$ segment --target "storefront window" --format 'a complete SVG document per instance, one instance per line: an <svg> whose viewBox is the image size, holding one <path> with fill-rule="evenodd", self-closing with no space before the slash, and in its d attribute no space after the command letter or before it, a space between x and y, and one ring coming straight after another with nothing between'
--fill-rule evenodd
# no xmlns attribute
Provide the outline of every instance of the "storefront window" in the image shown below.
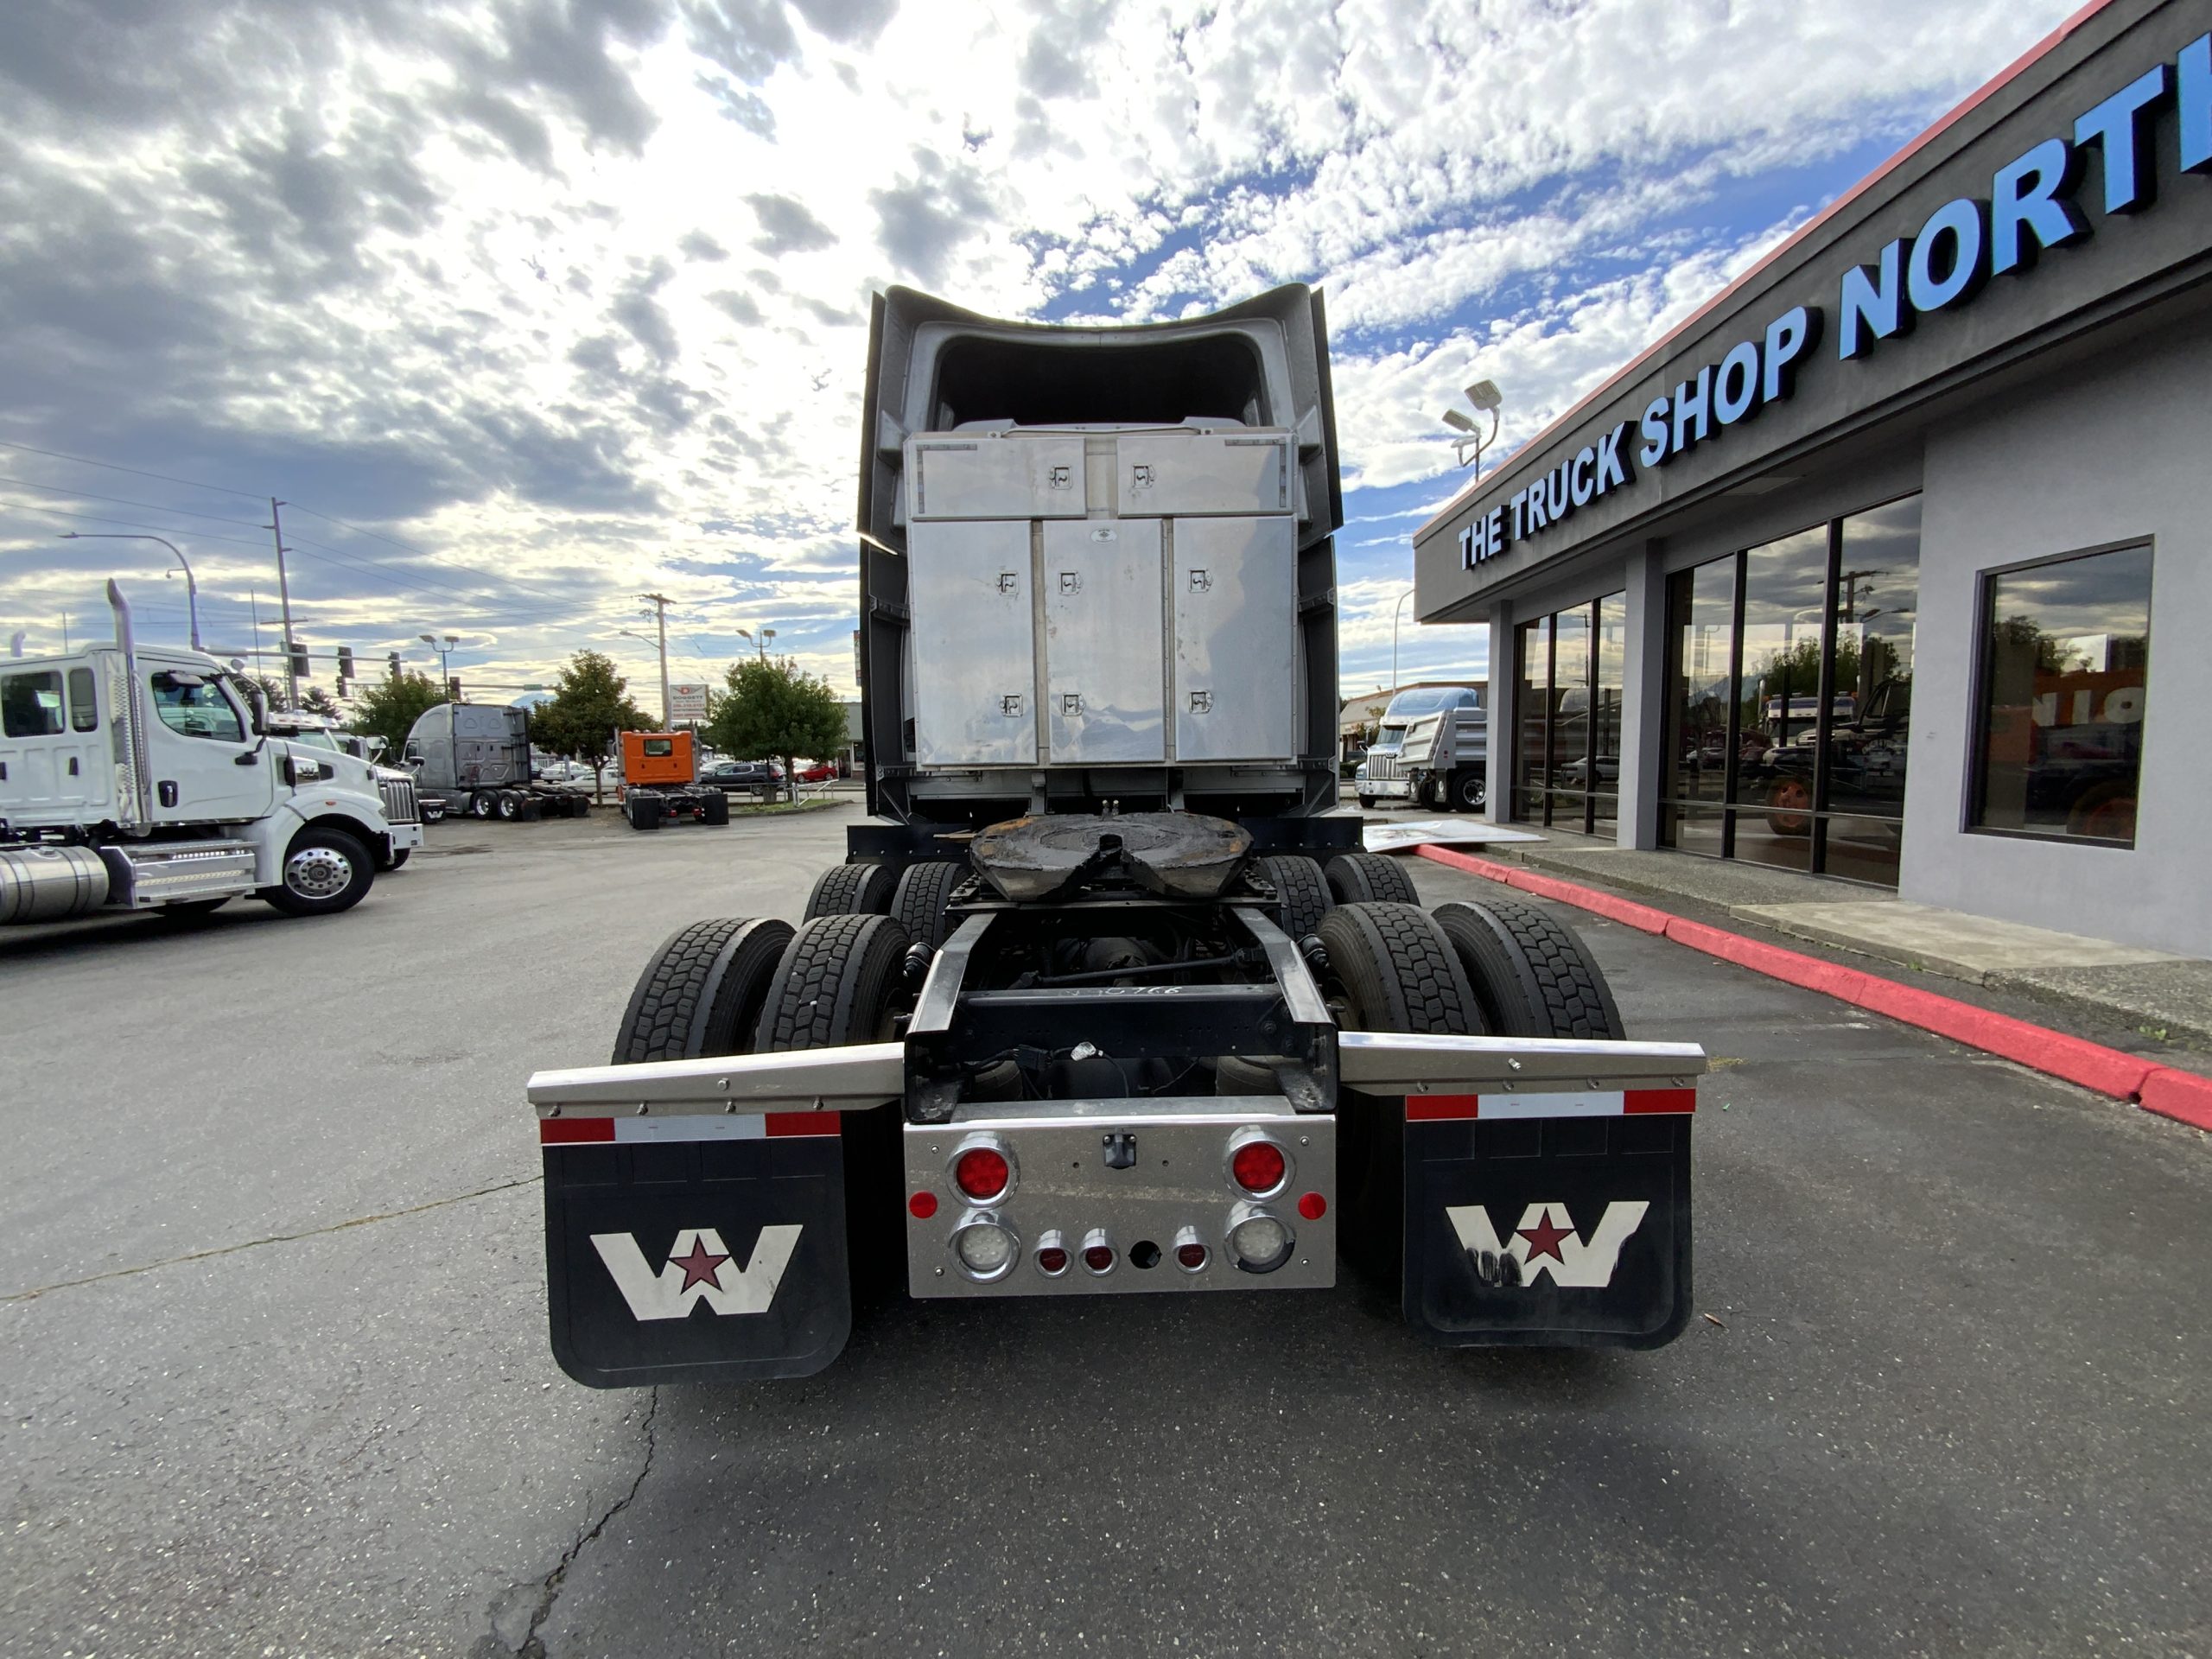
<svg viewBox="0 0 2212 1659"><path fill-rule="evenodd" d="M1917 590L1919 498L1914 497L1820 525L1675 575L1669 582L1669 688L1662 809L1662 837L1678 849L1894 885L1900 844Z"/></svg>
<svg viewBox="0 0 2212 1659"><path fill-rule="evenodd" d="M1516 630L1519 702L1513 815L1518 820L1586 833L1614 817L1618 787L1622 697L1625 677L1625 594L1618 593L1522 625Z"/></svg>
<svg viewBox="0 0 2212 1659"><path fill-rule="evenodd" d="M2152 551L2145 545L2061 559L1985 578L1974 828L2133 847L2146 692Z"/></svg>

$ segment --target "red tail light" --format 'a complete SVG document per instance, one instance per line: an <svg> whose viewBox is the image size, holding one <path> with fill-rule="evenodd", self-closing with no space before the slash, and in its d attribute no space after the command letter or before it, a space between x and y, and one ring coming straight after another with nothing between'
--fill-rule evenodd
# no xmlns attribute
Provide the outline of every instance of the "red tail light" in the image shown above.
<svg viewBox="0 0 2212 1659"><path fill-rule="evenodd" d="M1100 1244L1088 1247L1084 1251L1084 1261L1088 1269L1095 1274L1105 1274L1115 1266L1116 1255L1110 1246Z"/></svg>
<svg viewBox="0 0 2212 1659"><path fill-rule="evenodd" d="M1065 1248L1049 1246L1039 1250L1036 1255L1036 1263L1040 1271L1049 1276L1057 1276L1066 1270L1071 1257Z"/></svg>
<svg viewBox="0 0 2212 1659"><path fill-rule="evenodd" d="M917 1192L911 1196L908 1206L912 1214L918 1219L928 1220L937 1213L938 1203L935 1194L925 1190Z"/></svg>
<svg viewBox="0 0 2212 1659"><path fill-rule="evenodd" d="M1176 1255L1179 1265L1185 1270L1196 1271L1204 1268L1208 1257L1207 1248L1202 1243L1184 1243L1177 1247Z"/></svg>
<svg viewBox="0 0 2212 1659"><path fill-rule="evenodd" d="M1265 1140L1252 1140L1236 1147L1231 1157L1231 1175L1236 1184L1252 1195L1274 1193L1284 1182L1288 1166L1281 1148Z"/></svg>
<svg viewBox="0 0 2212 1659"><path fill-rule="evenodd" d="M1004 1196L1011 1184L1012 1169L1006 1156L994 1148L978 1146L962 1152L955 1160L954 1175L957 1185L969 1199L979 1203L994 1201Z"/></svg>
<svg viewBox="0 0 2212 1659"><path fill-rule="evenodd" d="M1309 1221L1319 1220L1326 1214L1328 1206L1325 1198L1319 1192L1307 1192L1299 1198L1297 1208L1301 1217Z"/></svg>

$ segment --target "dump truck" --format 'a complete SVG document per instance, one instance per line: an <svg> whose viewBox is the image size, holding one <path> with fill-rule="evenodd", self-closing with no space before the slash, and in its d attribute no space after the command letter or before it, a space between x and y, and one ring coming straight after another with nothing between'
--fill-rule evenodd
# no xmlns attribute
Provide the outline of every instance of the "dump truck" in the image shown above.
<svg viewBox="0 0 2212 1659"><path fill-rule="evenodd" d="M1393 696L1381 717L1376 739L1354 772L1354 793L1363 810L1371 810L1382 801L1401 801L1429 808L1446 807L1478 811L1486 804L1486 715L1482 688L1471 684L1412 686Z"/></svg>
<svg viewBox="0 0 2212 1659"><path fill-rule="evenodd" d="M114 640L65 654L0 661L0 925L63 921L93 913L151 912L175 919L204 916L237 898L254 896L293 916L334 915L368 894L378 868L391 868L423 840L409 798L394 798L364 760L275 734L260 690L203 652L138 642L125 596L109 582Z"/></svg>
<svg viewBox="0 0 2212 1659"><path fill-rule="evenodd" d="M534 780L531 761L528 710L512 706L446 702L429 708L411 726L402 751L403 762L415 776L418 795L441 813L514 821L588 815L591 801L580 791L550 786Z"/></svg>
<svg viewBox="0 0 2212 1659"><path fill-rule="evenodd" d="M1325 1292L1347 1265L1388 1289L1413 1332L1440 1344L1652 1348L1680 1332L1691 1308L1690 1135L1703 1053L1694 1044L1627 1040L1603 973L1574 932L1542 912L1503 899L1424 907L1403 865L1360 850L1358 815L1338 808L1335 534L1343 518L1322 295L1292 285L1209 315L1117 328L997 321L905 288L875 298L865 385L857 520L867 811L798 918L722 916L688 923L652 954L615 1025L611 1064L539 1071L525 1087L540 1149L551 1351L570 1377L597 1387L802 1377L829 1365L848 1340L855 1300Z"/></svg>
<svg viewBox="0 0 2212 1659"><path fill-rule="evenodd" d="M636 830L656 830L667 822L685 819L712 825L727 825L731 819L728 795L717 785L699 783L695 739L689 731L658 733L623 731L618 734L622 768L621 804L626 820Z"/></svg>

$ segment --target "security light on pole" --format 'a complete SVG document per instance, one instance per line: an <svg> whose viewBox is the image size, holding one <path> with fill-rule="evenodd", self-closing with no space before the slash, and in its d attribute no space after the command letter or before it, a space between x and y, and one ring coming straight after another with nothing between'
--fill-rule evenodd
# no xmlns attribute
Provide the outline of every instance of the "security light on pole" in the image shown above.
<svg viewBox="0 0 2212 1659"><path fill-rule="evenodd" d="M450 677L448 659L451 652L457 648L461 643L459 637L449 633L441 636L425 632L416 636L439 654L441 666L441 681L449 684Z"/></svg>
<svg viewBox="0 0 2212 1659"><path fill-rule="evenodd" d="M1488 434L1482 433L1475 421L1457 408L1446 410L1440 418L1448 428L1465 435L1452 440L1457 464L1468 465L1471 456L1478 478L1483 449L1497 436L1503 397L1495 383L1485 378L1464 388L1464 394L1476 410L1488 413L1491 418Z"/></svg>

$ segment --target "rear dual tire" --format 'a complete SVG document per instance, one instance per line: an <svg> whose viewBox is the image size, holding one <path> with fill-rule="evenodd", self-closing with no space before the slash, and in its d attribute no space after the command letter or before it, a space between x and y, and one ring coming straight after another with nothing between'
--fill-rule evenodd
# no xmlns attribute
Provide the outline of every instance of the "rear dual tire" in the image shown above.
<svg viewBox="0 0 2212 1659"><path fill-rule="evenodd" d="M1397 861L1383 855L1359 852L1338 855L1330 860L1325 868L1326 882L1338 905L1370 902L1389 902L1417 905L1420 899L1410 877Z"/></svg>
<svg viewBox="0 0 2212 1659"><path fill-rule="evenodd" d="M804 913L806 920L837 915L887 915L891 912L902 873L899 866L887 862L869 861L833 866L821 873L812 888Z"/></svg>

